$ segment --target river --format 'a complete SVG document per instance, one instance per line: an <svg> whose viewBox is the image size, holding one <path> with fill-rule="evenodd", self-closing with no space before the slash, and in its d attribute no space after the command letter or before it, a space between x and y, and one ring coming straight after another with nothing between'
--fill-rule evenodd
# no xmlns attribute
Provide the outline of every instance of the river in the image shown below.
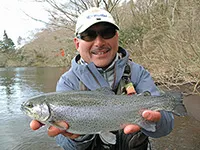
<svg viewBox="0 0 200 150"><path fill-rule="evenodd" d="M51 67L38 68L34 67L30 68L24 67L18 68L0 68L0 134L0 149L3 150L60 150L60 149L56 144L54 138L48 137L47 132L47 127L45 126L39 130L35 131L32 131L29 126L31 119L24 115L20 110L20 104L28 98L42 93L46 93L55 91L56 84L59 78L66 70L66 68L49 68ZM200 148L200 119L199 115L200 111L200 97L196 95L192 95L184 98L185 104L188 110L188 117L175 117L175 128L168 136L157 139L151 139L152 147L155 150L196 150Z"/></svg>

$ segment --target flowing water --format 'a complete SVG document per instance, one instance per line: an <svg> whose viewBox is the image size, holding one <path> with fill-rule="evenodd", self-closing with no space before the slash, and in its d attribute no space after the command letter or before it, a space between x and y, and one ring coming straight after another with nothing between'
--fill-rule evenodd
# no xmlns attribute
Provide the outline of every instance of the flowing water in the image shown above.
<svg viewBox="0 0 200 150"><path fill-rule="evenodd" d="M43 93L51 92L55 91L56 83L60 76L65 70L65 68L0 68L0 128L0 150L47 150L45 149L51 150L55 150L60 149L55 143L54 138L48 137L47 134L47 127L43 127L41 130L36 131L32 131L29 126L31 119L25 116L20 110L20 104L24 101L29 97L37 95Z"/></svg>
<svg viewBox="0 0 200 150"><path fill-rule="evenodd" d="M47 132L47 127L46 126L36 131L32 131L29 126L31 119L24 115L20 110L20 106L23 101L30 97L43 93L51 92L55 91L56 84L61 74L62 74L67 70L64 68L51 68L47 67L41 68L0 68L0 150L61 150L56 144L54 138L48 137ZM189 112L189 116L183 118L175 117L175 127L173 131L168 136L157 139L151 139L152 143L152 148L156 150L196 150L200 149L200 119L199 115L200 111L200 96L193 95L183 99L186 105Z"/></svg>

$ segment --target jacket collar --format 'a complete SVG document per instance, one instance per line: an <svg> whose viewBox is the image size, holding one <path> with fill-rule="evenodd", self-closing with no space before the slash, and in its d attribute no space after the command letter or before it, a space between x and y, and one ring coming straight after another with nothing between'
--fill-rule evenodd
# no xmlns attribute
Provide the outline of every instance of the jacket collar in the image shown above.
<svg viewBox="0 0 200 150"><path fill-rule="evenodd" d="M109 83L107 82L101 74L98 69L94 64L93 62L92 62L88 64L82 63L84 64L79 63L81 59L80 55L78 53L77 57L76 55L72 61L72 70L77 77L86 85L89 89L94 90L101 87L110 87ZM117 84L120 80L123 74L123 71L126 64L128 62L129 56L128 52L124 49L120 47L119 46L118 54L119 52L120 59L116 58L114 62L106 69L108 69L113 66L113 67L115 70L116 77L115 78L115 84Z"/></svg>

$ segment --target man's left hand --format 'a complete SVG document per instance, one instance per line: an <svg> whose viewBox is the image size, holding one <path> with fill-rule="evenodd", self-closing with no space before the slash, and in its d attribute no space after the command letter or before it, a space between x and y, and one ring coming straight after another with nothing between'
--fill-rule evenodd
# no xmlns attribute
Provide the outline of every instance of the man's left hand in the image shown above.
<svg viewBox="0 0 200 150"><path fill-rule="evenodd" d="M142 112L142 117L147 120L150 121L154 122L158 122L161 118L161 113L157 111L145 110ZM128 134L139 131L141 129L138 125L134 124L129 124L125 126L124 129L124 133L127 134Z"/></svg>

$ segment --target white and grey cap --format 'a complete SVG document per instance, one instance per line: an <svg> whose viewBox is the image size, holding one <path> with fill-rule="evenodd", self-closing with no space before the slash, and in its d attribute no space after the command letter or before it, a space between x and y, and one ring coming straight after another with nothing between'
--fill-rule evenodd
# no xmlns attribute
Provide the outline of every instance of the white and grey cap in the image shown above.
<svg viewBox="0 0 200 150"><path fill-rule="evenodd" d="M81 33L83 32L91 26L97 23L104 22L105 22L109 23L113 25L119 30L119 28L112 16L109 12L103 9L97 8L98 7L93 7L89 9L84 12L78 17L75 30L75 34L78 35L76 34Z"/></svg>

